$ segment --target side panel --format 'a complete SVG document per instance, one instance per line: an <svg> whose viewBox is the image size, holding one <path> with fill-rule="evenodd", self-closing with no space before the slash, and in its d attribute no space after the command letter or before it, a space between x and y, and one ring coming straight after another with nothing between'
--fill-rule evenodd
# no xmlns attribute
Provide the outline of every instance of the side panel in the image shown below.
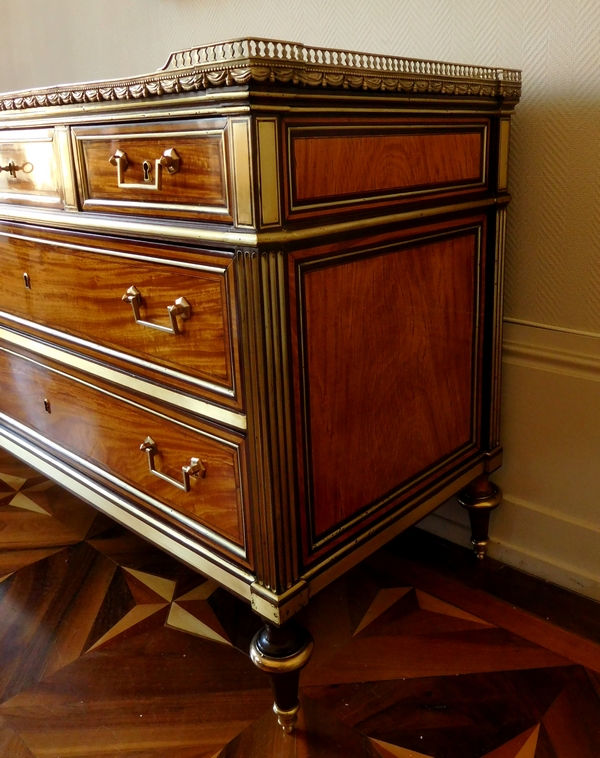
<svg viewBox="0 0 600 758"><path fill-rule="evenodd" d="M480 217L388 236L387 240L348 243L296 254L294 272L297 307L298 371L298 422L304 469L301 482L307 513L305 556L321 552L344 535L344 540L409 498L480 452L481 328L485 231L485 218Z"/></svg>

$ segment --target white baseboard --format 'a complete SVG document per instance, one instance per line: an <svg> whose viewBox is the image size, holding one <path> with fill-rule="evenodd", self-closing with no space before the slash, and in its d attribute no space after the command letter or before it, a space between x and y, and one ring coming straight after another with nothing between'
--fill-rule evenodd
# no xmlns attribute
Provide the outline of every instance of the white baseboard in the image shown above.
<svg viewBox="0 0 600 758"><path fill-rule="evenodd" d="M513 321L505 325L503 373L502 442L505 451L503 467L492 476L504 490L504 501L491 517L489 555L505 563L600 601L600 336ZM461 545L470 546L470 531L467 513L452 499L419 525L423 529Z"/></svg>

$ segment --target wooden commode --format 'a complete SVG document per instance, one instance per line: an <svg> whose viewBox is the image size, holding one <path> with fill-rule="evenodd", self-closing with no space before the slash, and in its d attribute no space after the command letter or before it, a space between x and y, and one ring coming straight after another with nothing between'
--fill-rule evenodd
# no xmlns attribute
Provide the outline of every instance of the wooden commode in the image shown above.
<svg viewBox="0 0 600 758"><path fill-rule="evenodd" d="M0 96L0 445L118 521L248 601L266 623L250 649L254 662L273 675L279 724L291 731L297 713L297 673L310 657L311 639L291 618L324 586L456 493L470 512L476 553L484 556L490 511L502 497L487 475L501 465L499 426L503 269L510 118L520 95L520 72L313 48L293 43L245 39L174 53L158 73L123 80L48 88Z"/></svg>

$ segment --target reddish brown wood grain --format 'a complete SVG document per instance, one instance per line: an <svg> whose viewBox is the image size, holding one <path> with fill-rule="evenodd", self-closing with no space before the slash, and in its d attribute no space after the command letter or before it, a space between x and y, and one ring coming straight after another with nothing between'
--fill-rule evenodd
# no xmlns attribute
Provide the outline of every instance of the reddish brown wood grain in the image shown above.
<svg viewBox="0 0 600 758"><path fill-rule="evenodd" d="M472 386L474 337L476 316L475 283L477 239L472 230L450 238L322 268L308 268L303 277L305 376L308 415L309 463L312 473L312 514L315 534L320 536L473 440Z"/></svg>
<svg viewBox="0 0 600 758"><path fill-rule="evenodd" d="M114 254L87 252L61 245L39 244L34 240L0 236L0 264L3 285L2 310L28 320L125 352L228 387L232 387L231 343L228 295L224 273L180 268L175 266L118 257L119 246ZM167 309L179 297L184 296L191 305L191 318L184 322L178 319L180 334L174 335L136 324L130 304L121 300L130 285L135 285L142 295L141 318L163 326L170 326ZM25 288L23 276L27 272L31 288Z"/></svg>
<svg viewBox="0 0 600 758"><path fill-rule="evenodd" d="M115 474L139 489L225 535L238 544L244 543L239 463L235 447L210 436L204 435L116 398L16 354L0 348L0 383L3 389L0 399L0 410L78 455ZM149 473L147 454L139 448L147 436L151 436L157 445L156 468L181 482L181 467L189 464L191 456L200 458L207 472L203 479L192 479L190 492L185 492ZM51 413L45 410L44 399L49 401ZM238 446L243 446L243 438L237 438Z"/></svg>
<svg viewBox="0 0 600 758"><path fill-rule="evenodd" d="M342 198L355 195L367 196L379 193L413 190L465 183L483 183L483 132L470 131L376 134L337 133L330 136L292 136L292 155L294 199L298 204L329 198Z"/></svg>

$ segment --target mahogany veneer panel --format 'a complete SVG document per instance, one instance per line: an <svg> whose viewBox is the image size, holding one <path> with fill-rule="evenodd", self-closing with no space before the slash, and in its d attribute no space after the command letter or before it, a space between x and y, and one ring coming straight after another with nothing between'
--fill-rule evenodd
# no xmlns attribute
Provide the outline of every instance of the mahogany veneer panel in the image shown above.
<svg viewBox="0 0 600 758"><path fill-rule="evenodd" d="M407 130L402 132L372 133L356 127L330 127L310 130L306 137L303 130L291 128L291 160L293 205L299 206L325 199L338 200L354 196L360 197L411 190L415 191L468 184L482 184L485 179L485 132L482 127L469 131L465 129L445 132L426 128Z"/></svg>
<svg viewBox="0 0 600 758"><path fill-rule="evenodd" d="M147 249L136 250L140 260L125 259L117 241L115 248L88 252L66 245L41 244L37 240L0 235L0 264L3 286L2 309L14 315L139 357L151 362L160 362L186 374L192 374L230 388L233 384L229 294L224 270L201 271L169 265L169 260L151 263L142 259ZM173 335L135 323L131 305L121 300L130 285L136 285L143 299L140 307L141 319L164 326L170 325L167 309L179 297L184 296L191 306L191 317L185 321L177 318L180 334ZM29 275L30 288L25 287L23 277L25 272ZM196 264L205 263L199 255Z"/></svg>
<svg viewBox="0 0 600 758"><path fill-rule="evenodd" d="M243 438L228 433L229 440L218 439L214 432L201 433L102 391L90 384L77 381L61 371L52 370L41 364L0 347L0 380L3 390L0 396L0 408L3 412L80 456L115 474L139 489L221 533L241 546L245 542L241 496L240 450L243 446ZM156 468L181 482L181 466L189 465L191 456L200 458L206 470L205 478L192 478L190 492L185 492L151 474L148 469L147 454L139 448L147 436L151 436L157 444ZM44 400L49 400L50 412L44 409Z"/></svg>
<svg viewBox="0 0 600 758"><path fill-rule="evenodd" d="M313 519L315 535L322 535L415 476L473 442L473 412L472 383L477 315L476 286L478 236L470 230L445 239L403 247L381 254L306 270L302 282L305 356Z"/></svg>

